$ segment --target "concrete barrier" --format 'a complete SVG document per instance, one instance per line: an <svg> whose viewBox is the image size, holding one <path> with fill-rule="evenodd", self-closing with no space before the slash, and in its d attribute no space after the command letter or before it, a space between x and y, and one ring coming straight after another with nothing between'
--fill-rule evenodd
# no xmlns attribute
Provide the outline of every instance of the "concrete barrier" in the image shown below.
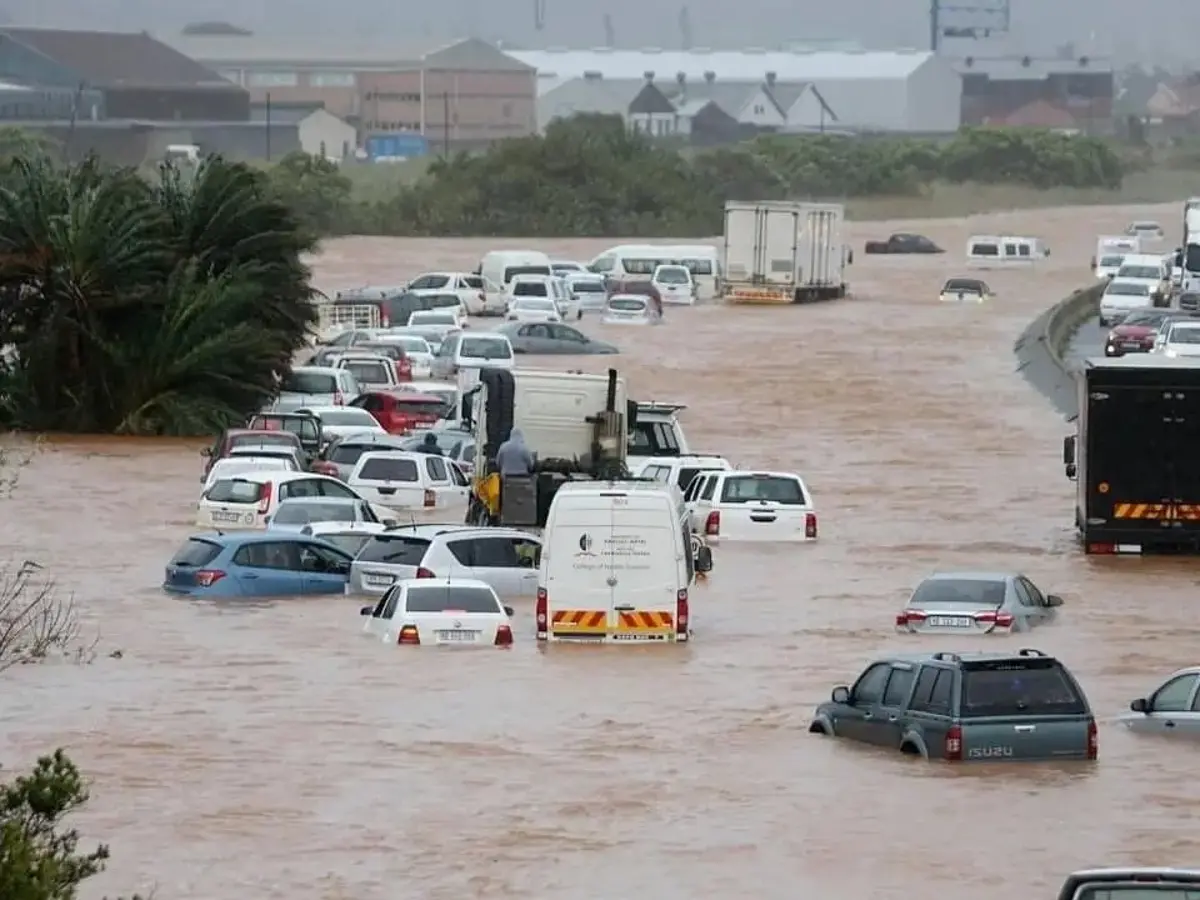
<svg viewBox="0 0 1200 900"><path fill-rule="evenodd" d="M1076 291L1069 297L1052 306L1030 324L1018 339L1014 347L1018 362L1018 369L1036 390L1042 393L1069 420L1074 419L1078 412L1074 376L1064 356L1075 333L1082 324L1097 315L1104 284L1098 283Z"/></svg>

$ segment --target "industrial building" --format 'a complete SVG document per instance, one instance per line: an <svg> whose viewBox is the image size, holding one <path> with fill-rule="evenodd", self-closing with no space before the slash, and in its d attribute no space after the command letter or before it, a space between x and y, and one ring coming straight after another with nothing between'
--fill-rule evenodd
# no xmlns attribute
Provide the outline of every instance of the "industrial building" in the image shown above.
<svg viewBox="0 0 1200 900"><path fill-rule="evenodd" d="M662 82L696 86L713 94L725 82L777 85L812 85L824 107L835 114L839 130L935 133L955 132L961 123L963 80L951 61L926 51L768 51L764 50L718 51L695 49L690 51L593 49L581 50L555 48L531 51L507 51L509 55L537 71L538 92L541 97L572 80ZM761 117L771 118L765 103Z"/></svg>
<svg viewBox="0 0 1200 900"><path fill-rule="evenodd" d="M1085 131L1090 133L1107 131L1111 125L1115 88L1114 67L1111 60L1089 56L1042 58L1009 55L1004 57L966 56L952 61L963 80L962 118L964 124L983 125L1037 126Z"/></svg>

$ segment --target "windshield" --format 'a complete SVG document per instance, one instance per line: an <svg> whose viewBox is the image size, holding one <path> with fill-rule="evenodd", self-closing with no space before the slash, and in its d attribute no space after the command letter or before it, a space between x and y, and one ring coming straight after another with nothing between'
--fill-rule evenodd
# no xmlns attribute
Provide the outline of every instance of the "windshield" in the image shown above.
<svg viewBox="0 0 1200 900"><path fill-rule="evenodd" d="M1200 272L1200 244L1190 243L1185 247L1184 266L1189 272Z"/></svg>
<svg viewBox="0 0 1200 900"><path fill-rule="evenodd" d="M963 663L962 718L1031 715L1084 715L1088 707L1056 660L1044 658L1025 658Z"/></svg>
<svg viewBox="0 0 1200 900"><path fill-rule="evenodd" d="M356 522L356 501L351 500L339 501L325 501L317 502L301 500L291 500L281 504L272 519L273 524L306 524L325 521Z"/></svg>
<svg viewBox="0 0 1200 900"><path fill-rule="evenodd" d="M970 255L975 256L999 256L999 245L992 243L977 243L970 246Z"/></svg>
<svg viewBox="0 0 1200 900"><path fill-rule="evenodd" d="M726 477L721 496L721 502L739 502L770 501L783 504L796 505L805 505L805 496L797 479L793 477L758 475Z"/></svg>
<svg viewBox="0 0 1200 900"><path fill-rule="evenodd" d="M375 428L377 424L373 416L365 411L354 408L348 408L343 410L329 411L324 411L319 414L319 419L322 425L335 426L360 426L366 428Z"/></svg>
<svg viewBox="0 0 1200 900"><path fill-rule="evenodd" d="M941 604L970 605L988 608L997 608L1003 603L1006 592L1006 583L1001 580L967 579L946 579L929 579L919 585L910 599L910 605L916 608Z"/></svg>
<svg viewBox="0 0 1200 900"><path fill-rule="evenodd" d="M1117 273L1118 278L1144 279L1149 280L1157 280L1161 278L1161 270L1155 266L1137 265L1123 265Z"/></svg>
<svg viewBox="0 0 1200 900"><path fill-rule="evenodd" d="M613 310L628 312L642 312L646 310L647 304L645 300L636 298L613 298L608 301L608 307Z"/></svg>
<svg viewBox="0 0 1200 900"><path fill-rule="evenodd" d="M1163 322L1165 315L1161 313L1145 312L1134 312L1123 320L1122 325L1131 326L1157 327Z"/></svg>
<svg viewBox="0 0 1200 900"><path fill-rule="evenodd" d="M345 361L341 365L352 374L359 383L365 385L375 384L384 385L391 383L386 363L365 361L361 362L355 361Z"/></svg>
<svg viewBox="0 0 1200 900"><path fill-rule="evenodd" d="M480 337L466 337L462 340L459 354L460 358L483 359L511 359L512 353L509 343L505 340L492 339Z"/></svg>
<svg viewBox="0 0 1200 900"><path fill-rule="evenodd" d="M281 388L281 392L305 394L333 394L338 392L336 378L332 373L293 371L285 377Z"/></svg>
<svg viewBox="0 0 1200 900"><path fill-rule="evenodd" d="M438 585L434 586L410 587L407 592L406 610L411 613L433 613L452 612L475 613L502 613L502 608L493 591L483 587L451 586Z"/></svg>
<svg viewBox="0 0 1200 900"><path fill-rule="evenodd" d="M525 266L512 266L505 269L503 279L506 284L511 282L517 275L543 275L548 276L552 274L550 266L546 265L529 265Z"/></svg>
<svg viewBox="0 0 1200 900"><path fill-rule="evenodd" d="M676 285L686 285L690 283L691 279L689 271L685 268L681 266L660 266L655 273L655 280L663 284Z"/></svg>
<svg viewBox="0 0 1200 900"><path fill-rule="evenodd" d="M1148 296L1150 290L1149 285L1125 282L1118 282L1114 281L1109 283L1105 293L1109 295L1138 296Z"/></svg>
<svg viewBox="0 0 1200 900"><path fill-rule="evenodd" d="M1200 343L1200 328L1190 327L1192 328L1174 328L1169 332L1168 343L1175 344L1196 344Z"/></svg>
<svg viewBox="0 0 1200 900"><path fill-rule="evenodd" d="M570 289L576 293L602 293L606 290L602 279L572 279L569 283Z"/></svg>
<svg viewBox="0 0 1200 900"><path fill-rule="evenodd" d="M515 297L543 297L548 296L548 288L546 282L536 281L518 281L513 284L512 289L512 295Z"/></svg>
<svg viewBox="0 0 1200 900"><path fill-rule="evenodd" d="M220 503L257 503L265 490L265 484L241 479L218 480L207 492L205 496L207 500Z"/></svg>
<svg viewBox="0 0 1200 900"><path fill-rule="evenodd" d="M1098 265L1105 268L1116 268L1120 267L1123 261L1124 257L1123 255L1107 255L1100 258Z"/></svg>
<svg viewBox="0 0 1200 900"><path fill-rule="evenodd" d="M462 307L462 302L456 294L438 294L426 296L423 301L432 309L453 308Z"/></svg>

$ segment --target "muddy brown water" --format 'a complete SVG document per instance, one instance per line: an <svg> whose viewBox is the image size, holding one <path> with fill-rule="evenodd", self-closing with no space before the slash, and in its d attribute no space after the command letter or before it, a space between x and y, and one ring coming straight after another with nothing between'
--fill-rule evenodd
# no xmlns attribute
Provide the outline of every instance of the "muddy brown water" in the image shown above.
<svg viewBox="0 0 1200 900"><path fill-rule="evenodd" d="M84 889L84 898L155 888L159 898L523 898L576 900L740 898L968 896L982 900L1050 896L1068 870L1093 863L1194 863L1200 844L1195 747L1133 738L1110 720L1172 668L1197 662L1197 565L1189 560L1085 559L1072 544L1071 495L1059 455L1065 425L1013 370L1012 340L1037 312L1086 281L1095 236L1143 216L1173 222L1174 207L1040 211L943 222L854 225L853 244L903 227L928 233L951 251L934 259L855 258L852 301L773 309L669 309L665 328L588 330L618 341L633 394L688 402L684 426L696 449L725 454L742 466L792 468L806 476L819 504L821 540L813 546L720 546L712 579L694 591L695 643L683 648L535 647L530 601L517 602L519 644L509 652L409 652L362 639L355 599L223 604L171 600L158 593L163 564L190 529L201 464L197 442L54 440L29 468L0 522L5 555L37 558L77 597L102 651L94 664L22 667L0 676L0 758L11 771L61 744L94 779L94 800L77 822L87 838L111 842L113 865ZM880 651L963 647L891 633L905 589L931 570L1019 569L1068 599L1059 622L1028 637L979 641L1034 646L1061 655L1078 674L1102 718L1100 762L1093 767L945 767L807 735L810 711ZM315 265L320 287L396 282L423 269L472 268L492 241L350 239L333 242ZM1000 299L985 307L941 306L934 300L942 278L958 274L969 233L1033 233L1048 239L1054 255L1035 269L987 274ZM543 241L556 256L586 259L614 240Z"/></svg>

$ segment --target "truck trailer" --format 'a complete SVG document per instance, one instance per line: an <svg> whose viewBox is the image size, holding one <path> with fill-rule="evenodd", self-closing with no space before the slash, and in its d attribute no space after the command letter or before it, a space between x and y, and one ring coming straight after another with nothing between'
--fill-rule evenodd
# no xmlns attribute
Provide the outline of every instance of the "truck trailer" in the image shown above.
<svg viewBox="0 0 1200 900"><path fill-rule="evenodd" d="M726 204L724 222L724 248L725 276L722 289L722 298L729 304L764 305L800 303L845 297L847 291L845 268L852 260L843 240L844 207L839 204L804 202L749 202L731 201Z"/></svg>
<svg viewBox="0 0 1200 900"><path fill-rule="evenodd" d="M1066 476L1076 481L1076 530L1086 554L1197 554L1200 547L1200 359L1172 358L1156 354L1136 354L1118 358L1091 359L1077 374L1078 402L1077 432L1064 438L1063 454Z"/></svg>

